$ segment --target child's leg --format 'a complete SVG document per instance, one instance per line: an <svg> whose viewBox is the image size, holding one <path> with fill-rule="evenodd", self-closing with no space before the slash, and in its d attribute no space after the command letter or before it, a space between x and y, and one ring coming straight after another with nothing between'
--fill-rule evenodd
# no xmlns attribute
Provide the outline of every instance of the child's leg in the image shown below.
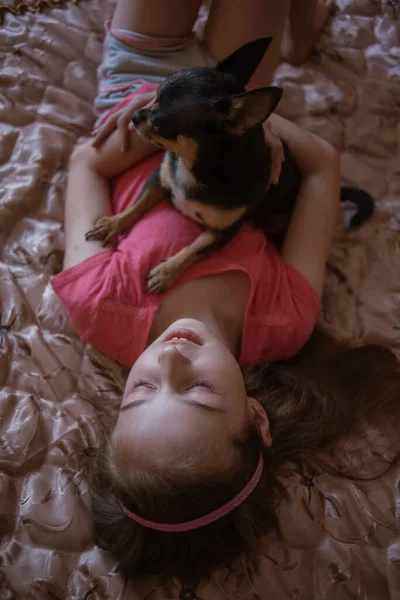
<svg viewBox="0 0 400 600"><path fill-rule="evenodd" d="M249 87L255 87L269 85L281 57L285 60L298 65L306 59L316 38L323 26L334 0L264 0L214 0L206 27L205 38L209 51L217 60L221 60L243 44L260 37L273 36L273 40L264 59L251 80Z"/></svg>
<svg viewBox="0 0 400 600"><path fill-rule="evenodd" d="M202 0L119 0L112 21L112 28L128 30L149 36L160 37L185 37L191 34Z"/></svg>
<svg viewBox="0 0 400 600"><path fill-rule="evenodd" d="M281 51L281 55L282 59L293 64L298 65L302 64L307 58L314 42L324 25L335 0L293 0L290 7L289 15L282 42Z"/></svg>
<svg viewBox="0 0 400 600"><path fill-rule="evenodd" d="M269 85L279 61L281 40L289 12L290 0L213 0L205 31L205 40L211 54L218 60L223 59L240 46L248 42L262 37L273 36L273 40L265 57L251 80L249 87L258 87Z"/></svg>

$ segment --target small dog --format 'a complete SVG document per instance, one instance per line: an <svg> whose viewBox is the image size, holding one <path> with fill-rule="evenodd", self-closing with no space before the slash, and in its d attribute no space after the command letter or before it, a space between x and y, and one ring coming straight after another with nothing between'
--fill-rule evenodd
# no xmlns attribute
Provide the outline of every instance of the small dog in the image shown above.
<svg viewBox="0 0 400 600"><path fill-rule="evenodd" d="M221 247L234 237L245 220L249 220L277 242L282 238L295 202L301 179L299 171L287 147L278 185L269 185L271 162L270 150L265 142L262 124L279 104L283 89L272 86L245 91L245 87L260 63L273 38L259 39L244 45L214 67L187 68L168 77L160 87L154 102L133 114L132 121L139 136L167 150L160 168L149 178L136 202L122 213L109 217L101 217L86 235L86 239L101 239L106 245L117 235L127 230L168 194L173 205L185 215L198 222L204 229L193 243L154 267L147 277L147 289L149 293L164 293L188 267L207 253ZM357 213L350 224L355 226L369 217L373 209L373 198L360 190L343 188L342 199L348 199L357 205Z"/></svg>

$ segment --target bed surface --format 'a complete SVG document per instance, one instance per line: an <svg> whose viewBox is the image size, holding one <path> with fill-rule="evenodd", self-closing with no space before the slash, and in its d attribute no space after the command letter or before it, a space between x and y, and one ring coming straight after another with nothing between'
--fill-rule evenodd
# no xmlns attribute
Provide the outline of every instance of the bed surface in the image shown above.
<svg viewBox="0 0 400 600"><path fill-rule="evenodd" d="M96 69L101 59L104 20L113 7L104 0L92 0L64 9L20 16L5 13L0 35L0 558L0 598L6 600L88 599L163 600L179 598L180 582L145 581L126 584L116 570L112 556L97 549L92 539L87 478L88 468L103 422L116 413L125 375L120 367L77 339L48 281L61 268L63 252L63 199L68 158L77 140L89 133L94 120L91 103L96 91ZM378 208L370 223L349 234L344 227L348 214L343 214L329 262L324 299L324 325L337 336L357 342L381 342L400 353L400 17L397 3L377 0L338 0L338 11L320 41L314 59L299 69L281 64L275 80L286 89L279 112L330 140L341 152L343 183L364 187L378 199ZM264 539L257 564L239 560L231 569L218 570L211 581L201 583L196 594L201 600L395 600L400 598L400 492L399 439L388 439L372 427L362 439L349 439L309 477L282 473L287 492L278 510L284 540L272 535Z"/></svg>

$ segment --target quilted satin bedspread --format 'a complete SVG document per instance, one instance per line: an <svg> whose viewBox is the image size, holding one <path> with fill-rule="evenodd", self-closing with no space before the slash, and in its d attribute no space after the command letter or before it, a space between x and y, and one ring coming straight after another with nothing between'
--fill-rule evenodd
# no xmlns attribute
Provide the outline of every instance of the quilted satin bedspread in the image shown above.
<svg viewBox="0 0 400 600"><path fill-rule="evenodd" d="M78 139L88 135L94 120L92 104L96 89L96 69L101 60L104 21L113 9L105 0L94 0L65 8L20 16L5 13L0 35L0 465L0 600L72 600L85 599L166 600L179 598L180 582L150 581L123 582L112 556L95 547L91 529L87 475L103 422L116 414L126 374L120 367L77 338L48 281L61 269L64 243L63 224L63 199L69 155ZM347 232L348 210L343 212L329 261L324 299L324 323L336 336L356 342L381 342L400 352L400 28L398 3L381 0L338 0L336 14L328 25L311 60L300 69L281 64L275 79L286 90L278 112L330 140L341 151L343 182L365 188L377 198L377 212L359 231ZM400 465L396 458L400 443L371 428L363 439L351 438L326 459L325 466L308 475L281 474L287 489L279 510L283 540L272 534L263 541L256 563L240 560L230 569L220 569L210 581L200 582L196 592L200 600L398 600L400 596Z"/></svg>

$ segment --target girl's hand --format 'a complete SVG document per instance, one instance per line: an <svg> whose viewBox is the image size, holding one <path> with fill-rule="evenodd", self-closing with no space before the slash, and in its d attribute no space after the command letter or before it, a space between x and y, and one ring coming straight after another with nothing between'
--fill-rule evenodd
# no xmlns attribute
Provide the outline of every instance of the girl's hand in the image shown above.
<svg viewBox="0 0 400 600"><path fill-rule="evenodd" d="M92 142L93 147L100 148L107 138L117 129L119 133L121 141L121 151L126 152L130 150L129 143L129 130L133 128L133 124L131 122L133 112L147 106L156 96L156 92L155 91L142 94L138 94L123 108L110 116L104 124L93 130L91 135L95 137Z"/></svg>
<svg viewBox="0 0 400 600"><path fill-rule="evenodd" d="M266 144L270 147L271 151L271 157L272 163L269 184L273 184L275 185L278 183L281 171L283 161L285 160L283 146L282 142L271 125L270 120L268 120L263 123L264 132L264 136Z"/></svg>

